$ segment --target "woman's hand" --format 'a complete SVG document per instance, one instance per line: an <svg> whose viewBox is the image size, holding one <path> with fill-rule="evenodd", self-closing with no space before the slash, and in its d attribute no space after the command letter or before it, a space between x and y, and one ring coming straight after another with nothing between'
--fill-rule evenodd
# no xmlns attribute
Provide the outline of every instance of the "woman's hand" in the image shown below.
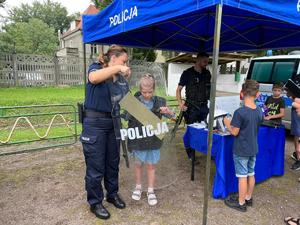
<svg viewBox="0 0 300 225"><path fill-rule="evenodd" d="M126 78L130 78L129 77L131 74L131 69L129 67L122 65L120 65L120 74Z"/></svg>
<svg viewBox="0 0 300 225"><path fill-rule="evenodd" d="M109 66L104 68L93 71L89 74L89 79L92 84L97 84L102 82L108 79L113 78L115 79L115 77L118 73L126 78L130 76L131 72L130 68L126 66L122 65L112 65L114 66Z"/></svg>

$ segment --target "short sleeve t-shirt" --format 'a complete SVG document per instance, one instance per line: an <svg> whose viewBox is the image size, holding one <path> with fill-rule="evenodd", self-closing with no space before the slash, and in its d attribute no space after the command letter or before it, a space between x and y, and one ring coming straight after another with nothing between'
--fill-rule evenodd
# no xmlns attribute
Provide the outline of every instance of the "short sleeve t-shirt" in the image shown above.
<svg viewBox="0 0 300 225"><path fill-rule="evenodd" d="M112 110L112 106L109 88L109 86L107 82L103 82L96 84L92 84L88 79L88 83L86 85L86 93L85 104L84 104L86 109L92 110L100 112L111 112ZM90 65L88 72L88 74L92 72L97 70L102 69L102 65L99 63L94 63Z"/></svg>
<svg viewBox="0 0 300 225"><path fill-rule="evenodd" d="M209 70L205 69L203 69L202 73L195 71L194 67L191 67L184 71L183 72L180 78L178 85L183 86L185 86L189 84L190 81L191 83L192 74L195 74L196 79L198 79L198 82L202 80L208 81L206 82L209 83L211 78L211 74L210 74ZM192 82L194 82L193 80Z"/></svg>
<svg viewBox="0 0 300 225"><path fill-rule="evenodd" d="M186 95L185 96L187 100L191 103L195 105L197 105L200 103L204 103L209 99L210 93L210 85L211 75L209 71L205 69L202 69L201 73L197 71L196 71L194 67L190 67L184 71L183 72L180 78L178 85L186 88L185 91ZM189 104L188 102L188 106L189 108Z"/></svg>
<svg viewBox="0 0 300 225"><path fill-rule="evenodd" d="M272 97L274 96L269 96L266 101L265 104L267 106L268 110L267 116L275 115L280 113L280 109L283 108L285 108L285 103L283 98L282 97L276 98ZM281 123L281 119L279 118L275 118L277 119L271 119L274 121Z"/></svg>
<svg viewBox="0 0 300 225"><path fill-rule="evenodd" d="M231 123L231 125L235 127L240 129L239 134L235 137L233 151L234 154L239 156L246 157L255 156L258 151L258 146L257 139L259 127L263 120L263 115L261 110L258 106L254 109L244 106L235 111Z"/></svg>

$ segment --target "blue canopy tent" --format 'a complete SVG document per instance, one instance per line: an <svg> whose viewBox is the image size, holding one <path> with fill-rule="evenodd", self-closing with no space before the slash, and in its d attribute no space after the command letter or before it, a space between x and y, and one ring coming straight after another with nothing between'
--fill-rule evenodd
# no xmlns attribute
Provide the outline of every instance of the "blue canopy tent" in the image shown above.
<svg viewBox="0 0 300 225"><path fill-rule="evenodd" d="M141 1L135 0L128 1L124 0L115 0L111 5L96 15L85 15L83 18L83 38L85 43L97 43L106 44L115 43L127 46L162 49L169 50L189 52L196 52L200 49L209 52L213 51L215 13L215 6L222 3L222 21L220 39L221 44L220 51L245 51L261 49L270 49L300 46L300 31L298 26L300 25L300 7L297 0L192 0L176 1L178 0L145 0Z"/></svg>
<svg viewBox="0 0 300 225"><path fill-rule="evenodd" d="M213 53L211 100L209 116L209 133L208 137L209 147L207 157L203 215L203 224L207 223L207 208L210 173L210 159L211 155L213 119L215 105L214 103L216 87L216 80L219 51L225 52L300 47L300 0L186 0L182 1L174 0L115 0L111 5L96 15L89 15L83 16L83 37L84 43L101 44L120 44L126 46L189 52L207 51Z"/></svg>

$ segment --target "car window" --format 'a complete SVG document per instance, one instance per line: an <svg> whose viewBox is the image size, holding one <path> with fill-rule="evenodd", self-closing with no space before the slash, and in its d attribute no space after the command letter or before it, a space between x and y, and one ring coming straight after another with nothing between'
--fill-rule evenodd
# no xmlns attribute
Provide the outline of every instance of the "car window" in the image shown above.
<svg viewBox="0 0 300 225"><path fill-rule="evenodd" d="M251 79L253 79L259 82L269 82L270 78L271 80L271 75L273 64L273 62L254 62Z"/></svg>
<svg viewBox="0 0 300 225"><path fill-rule="evenodd" d="M295 62L276 62L275 64L273 73L272 78L272 83L277 82L285 82L292 77L293 71L294 70Z"/></svg>

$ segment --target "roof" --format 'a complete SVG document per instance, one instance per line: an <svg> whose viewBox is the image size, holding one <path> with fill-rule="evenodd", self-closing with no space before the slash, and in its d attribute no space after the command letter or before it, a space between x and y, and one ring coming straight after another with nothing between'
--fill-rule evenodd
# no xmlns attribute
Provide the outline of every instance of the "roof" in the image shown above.
<svg viewBox="0 0 300 225"><path fill-rule="evenodd" d="M219 56L219 64L225 64L234 61L240 61L249 58L253 57L254 56L250 54L240 53L220 53ZM181 54L177 56L167 60L165 61L169 63L172 62L191 63L195 63L196 59L196 55L194 54L190 54L186 53L188 54ZM209 60L209 64L213 63L212 62L212 58L210 55Z"/></svg>
<svg viewBox="0 0 300 225"><path fill-rule="evenodd" d="M300 59L300 55L299 54L297 55L284 55L268 56L255 58L252 60L265 60L280 59Z"/></svg>
<svg viewBox="0 0 300 225"><path fill-rule="evenodd" d="M92 4L90 4L88 8L83 12L79 18L75 20L76 24L75 30L74 28L72 31L70 27L64 34L63 32L62 38L64 38L76 32L77 31L82 30L82 15L91 15L99 13L99 9L98 9Z"/></svg>

